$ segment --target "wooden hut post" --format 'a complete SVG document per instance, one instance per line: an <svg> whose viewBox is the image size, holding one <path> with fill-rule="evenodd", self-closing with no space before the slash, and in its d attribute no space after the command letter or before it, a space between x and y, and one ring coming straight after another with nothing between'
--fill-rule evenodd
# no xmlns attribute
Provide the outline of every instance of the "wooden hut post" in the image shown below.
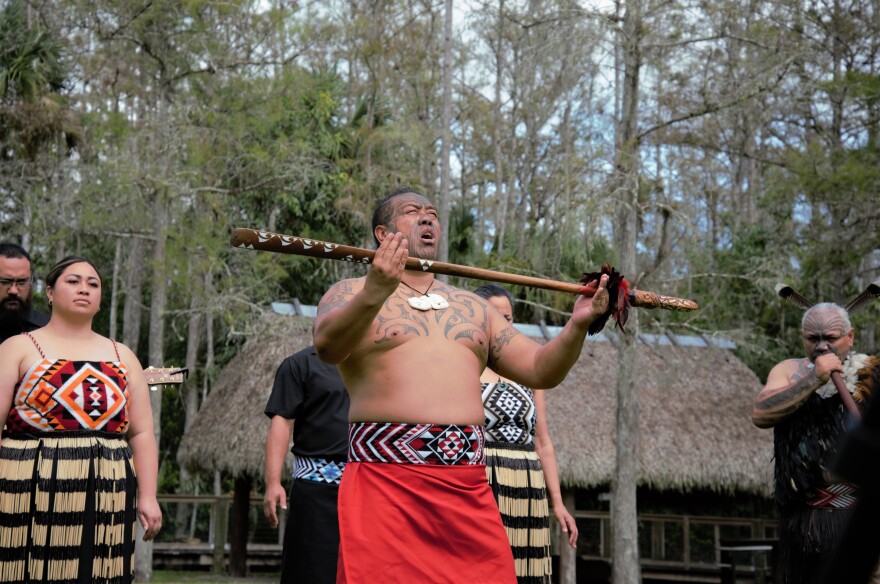
<svg viewBox="0 0 880 584"><path fill-rule="evenodd" d="M255 325L253 333L217 377L217 381L201 407L198 415L182 437L178 452L178 461L193 472L207 472L215 474L215 492L218 499L212 515L215 573L225 573L226 563L224 549L226 542L230 541L229 575L245 574L247 558L248 520L253 481L264 472L265 441L269 425L264 409L279 365L286 357L311 344L311 320L304 317L293 317L269 313ZM220 499L220 475L235 478L235 495L231 517L228 496ZM277 555L280 561L282 527L279 532Z"/></svg>
<svg viewBox="0 0 880 584"><path fill-rule="evenodd" d="M250 500L253 481L252 477L246 473L235 477L235 490L233 495L230 546L229 575L233 577L245 577L247 572L247 545L249 525Z"/></svg>
<svg viewBox="0 0 880 584"><path fill-rule="evenodd" d="M560 571L559 584L576 584L577 581L576 574L577 550L572 548L568 544L564 537L561 537L559 546L560 558L559 569ZM575 506L575 498L573 489L562 487L562 497L564 506L574 514L576 509Z"/></svg>
<svg viewBox="0 0 880 584"><path fill-rule="evenodd" d="M227 496L219 495L214 500L212 517L213 521L213 528L211 533L213 538L213 560L212 571L217 575L225 573L225 547L227 539L228 513L229 508Z"/></svg>

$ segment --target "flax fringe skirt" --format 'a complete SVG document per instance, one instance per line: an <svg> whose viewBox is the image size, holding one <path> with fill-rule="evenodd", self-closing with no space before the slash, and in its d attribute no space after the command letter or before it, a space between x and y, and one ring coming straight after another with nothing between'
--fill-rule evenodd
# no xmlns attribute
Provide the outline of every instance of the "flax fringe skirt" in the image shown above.
<svg viewBox="0 0 880 584"><path fill-rule="evenodd" d="M488 442L485 449L487 477L495 496L513 553L518 583L549 583L552 570L550 547L550 520L544 475L533 445L510 444L501 442Z"/></svg>
<svg viewBox="0 0 880 584"><path fill-rule="evenodd" d="M4 437L0 449L0 582L71 584L77 583L127 584L133 581L137 485L128 444L123 436L105 433L57 432L24 436Z"/></svg>

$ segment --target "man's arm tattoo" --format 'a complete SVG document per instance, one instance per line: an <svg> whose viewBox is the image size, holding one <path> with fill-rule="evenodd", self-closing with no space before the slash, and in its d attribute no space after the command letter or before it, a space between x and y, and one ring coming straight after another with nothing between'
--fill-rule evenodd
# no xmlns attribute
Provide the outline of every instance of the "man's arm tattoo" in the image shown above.
<svg viewBox="0 0 880 584"><path fill-rule="evenodd" d="M350 281L341 281L331 287L319 304L317 312L320 315L347 303L354 294L352 289L352 285Z"/></svg>
<svg viewBox="0 0 880 584"><path fill-rule="evenodd" d="M503 348L510 343L512 339L521 333L512 326L508 326L497 334L494 337L491 342L489 357L489 366L493 368L499 362Z"/></svg>
<svg viewBox="0 0 880 584"><path fill-rule="evenodd" d="M811 393L821 385L821 381L815 374L811 368L802 375L798 372L792 376L793 382L786 386L768 392L755 402L755 416L756 420L777 421L793 413L802 406Z"/></svg>

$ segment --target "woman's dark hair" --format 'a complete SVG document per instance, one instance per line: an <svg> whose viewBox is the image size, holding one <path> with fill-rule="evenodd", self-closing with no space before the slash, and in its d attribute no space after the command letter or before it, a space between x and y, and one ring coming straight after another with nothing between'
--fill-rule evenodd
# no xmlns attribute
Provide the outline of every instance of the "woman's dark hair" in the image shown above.
<svg viewBox="0 0 880 584"><path fill-rule="evenodd" d="M500 286L493 284L487 284L479 287L474 290L474 293L483 298L488 300L489 298L496 297L506 297L509 301L512 308L514 304L514 300L511 293L506 289Z"/></svg>
<svg viewBox="0 0 880 584"><path fill-rule="evenodd" d="M92 267L96 272L100 281L103 285L103 279L96 265L91 261L83 257L70 255L64 258L55 264L49 272L46 278L46 283L47 287L54 287L58 279L67 267L77 263L86 263Z"/></svg>

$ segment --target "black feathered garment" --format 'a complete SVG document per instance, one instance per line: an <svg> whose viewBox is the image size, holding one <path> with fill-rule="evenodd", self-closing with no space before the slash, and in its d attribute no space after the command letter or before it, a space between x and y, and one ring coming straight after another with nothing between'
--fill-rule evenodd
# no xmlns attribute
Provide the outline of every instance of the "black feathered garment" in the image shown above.
<svg viewBox="0 0 880 584"><path fill-rule="evenodd" d="M846 431L847 418L839 394L823 399L814 392L800 409L774 428L775 483L774 497L779 511L779 569L782 577L776 581L788 584L805 584L815 574L827 554L831 552L853 510L810 507L806 502L816 495L816 489L828 483L825 470L828 464L836 454L841 440ZM880 360L872 356L858 373L856 387L853 397L860 410L864 411L880 382Z"/></svg>

